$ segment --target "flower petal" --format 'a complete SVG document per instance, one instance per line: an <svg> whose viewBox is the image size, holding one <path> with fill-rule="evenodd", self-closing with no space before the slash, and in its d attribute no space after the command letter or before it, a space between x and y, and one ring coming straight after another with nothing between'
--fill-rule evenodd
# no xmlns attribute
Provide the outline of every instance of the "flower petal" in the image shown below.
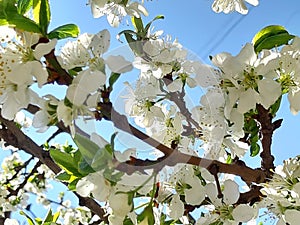
<svg viewBox="0 0 300 225"><path fill-rule="evenodd" d="M239 205L233 210L232 215L235 221L240 222L244 222L244 223L249 221L253 218L255 214L255 210L251 207L250 206L245 204L240 204L242 205Z"/></svg>
<svg viewBox="0 0 300 225"><path fill-rule="evenodd" d="M110 55L105 61L105 62L108 66L112 72L119 73L125 73L130 71L134 68L133 67L131 62L126 60L123 56L117 55L119 56L114 56Z"/></svg>

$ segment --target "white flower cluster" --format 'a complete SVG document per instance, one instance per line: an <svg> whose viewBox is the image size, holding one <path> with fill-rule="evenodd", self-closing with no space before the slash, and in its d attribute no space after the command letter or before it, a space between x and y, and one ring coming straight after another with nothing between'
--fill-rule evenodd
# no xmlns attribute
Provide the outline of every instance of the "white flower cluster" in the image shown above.
<svg viewBox="0 0 300 225"><path fill-rule="evenodd" d="M38 105L40 102L40 97L29 87L35 83L40 87L47 82L48 74L46 68L40 61L42 57L50 52L55 46L57 41L54 39L47 43L38 43L40 37L39 35L26 32L21 33L17 33L11 28L5 27L9 35L6 39L1 39L0 56L0 103L2 106L1 115L7 119L12 120L20 109L25 108L30 104Z"/></svg>
<svg viewBox="0 0 300 225"><path fill-rule="evenodd" d="M76 191L81 195L85 197L91 195L97 200L101 202L107 202L108 206L106 209L109 214L109 225L115 225L122 224L124 219L128 215L135 215L135 213L131 212L133 208L133 196L129 196L128 193L144 185L146 185L137 192L143 196L150 192L152 188L151 182L147 183L147 179L149 179L149 175L136 173L130 176L124 175L120 181L116 185L112 185L111 181L105 178L103 174L103 170L95 173L92 173L80 180L77 184Z"/></svg>
<svg viewBox="0 0 300 225"><path fill-rule="evenodd" d="M69 41L62 47L60 56L58 58L62 67L71 72L75 76L71 85L68 86L66 93L65 99L59 100L56 96L50 95L46 95L40 111L35 116L33 120L33 126L40 129L41 132L45 131L47 127L54 124L58 121L63 121L65 125L70 127L73 135L75 134L74 120L79 116L94 118L93 112L97 108L97 104L101 97L101 91L106 83L106 69L109 68L112 72L119 73L124 73L130 71L132 67L131 63L126 60L121 56L108 56L105 60L102 55L108 50L110 43L110 34L107 30L103 30L94 35L85 33L79 36L76 41Z"/></svg>
<svg viewBox="0 0 300 225"><path fill-rule="evenodd" d="M224 146L230 148L233 155L243 156L248 148L248 145L238 140L244 136L243 129L243 113L238 114L237 109L231 110L232 114L237 120L230 120L235 124L229 126L228 121L228 117L224 115L224 107L228 104L223 91L219 86L223 78L221 73L213 68L198 61L193 61L188 59L188 53L177 41L169 42L169 38L165 40L157 38L158 39L146 41L142 44L143 50L143 54L137 55L133 64L136 68L140 70L140 76L134 88L129 85L129 93L125 98L125 112L135 119L135 123L141 127L146 129L147 134L168 146L175 142L182 151L195 154L194 150L190 149L192 141L189 137L182 135L187 125L193 123L192 128L199 131L202 134L196 138L202 142L201 146L206 152L205 157L216 159L223 158L225 154ZM200 105L193 108L188 119L185 111L189 108L184 109L180 106L180 100L183 104L183 99L179 100L178 97L183 90L186 91L186 85L192 89L199 87L206 90L206 94L200 98ZM215 62L221 57L217 56L213 61ZM236 114L241 115L236 118Z"/></svg>
<svg viewBox="0 0 300 225"><path fill-rule="evenodd" d="M294 225L299 224L300 214L300 160L299 156L284 161L284 164L276 167L275 172L271 180L267 183L263 184L263 188L261 190L262 194L266 196L261 203L260 203L262 207L267 208L270 212L278 217L277 225L281 225L286 224Z"/></svg>
<svg viewBox="0 0 300 225"><path fill-rule="evenodd" d="M295 37L291 45L287 45L279 51L264 50L259 54L255 54L253 45L249 43L245 45L241 51L236 57L228 53L222 53L218 54L212 58L212 63L220 69L219 84L222 90L213 87L209 89L205 97L202 97L201 102L205 107L206 103L210 108L210 116L217 118L210 121L216 121L219 132L213 132L214 134L220 134L219 138L227 137L222 142L232 151L233 155L243 156L247 148L246 144L239 141L239 139L244 137L244 114L256 109L257 104L262 105L265 109L269 109L283 94L288 93L288 99L290 103L291 113L296 114L300 110L299 93L299 38ZM200 113L205 112L200 121L206 121L207 115L206 111L201 107ZM210 150L210 155L215 151ZM230 121L230 126L228 126L228 121Z"/></svg>
<svg viewBox="0 0 300 225"><path fill-rule="evenodd" d="M213 223L238 224L241 222L252 224L258 212L255 206L250 206L246 204L235 205L240 196L239 187L235 181L228 177L221 182L223 197L218 197L217 186L214 181L214 177L202 168L201 173L202 179L206 180L207 184L202 184L200 177L196 176L193 166L176 166L171 176L159 183L157 194L153 200L157 202L156 206L152 206L155 220L155 224L160 224L160 218L163 212L171 219L180 221L184 224L189 224L187 219L184 213L185 209L184 204L201 208L205 212L209 212L198 219L197 224L201 224L208 225ZM121 180L116 185L112 185L110 181L103 177L101 172L90 174L78 182L77 187L77 192L83 196L92 196L99 201L108 203L107 211L109 214L109 225L122 224L124 219L129 218L135 224L137 224L137 212L133 209L149 204L150 197L143 197L138 201L133 201L132 191L137 190L138 194L142 196L147 196L152 189L151 181L146 183L148 176L136 173L130 176L124 175Z"/></svg>
<svg viewBox="0 0 300 225"><path fill-rule="evenodd" d="M92 218L92 214L89 208L82 206L84 207L81 207L71 208L68 202L63 202L63 206L58 207L57 211L60 212L60 220L63 222L60 224L65 225L74 225L85 224L89 224Z"/></svg>
<svg viewBox="0 0 300 225"><path fill-rule="evenodd" d="M124 17L128 15L130 16L134 16L138 18L142 15L148 16L148 11L144 8L143 4L141 4L137 2L128 1L116 0L110 1L112 0L89 0L88 4L92 5L91 6L92 13L95 19L96 18L97 18L107 15L107 19L110 25L114 27L118 27L120 23L123 18Z"/></svg>
<svg viewBox="0 0 300 225"><path fill-rule="evenodd" d="M1 165L2 168L0 176L0 186L1 184L0 193L0 215L4 217L4 212L16 211L19 207L24 208L28 205L27 201L29 197L27 193L22 189L17 191L18 186L23 182L22 177L20 172L24 163L21 159L19 153L14 153L4 159Z"/></svg>
<svg viewBox="0 0 300 225"><path fill-rule="evenodd" d="M29 156L24 153L14 152L13 154L4 158L1 164L0 177L0 216L3 217L5 212L14 212L20 210L28 210L34 199L36 200L36 203L46 208L50 207L50 202L46 194L52 187L51 183L54 179L54 173L47 167L43 164L36 168L35 172L31 174L33 160L34 159L30 158L25 161L23 160ZM10 222L13 224L14 220L7 220L6 224Z"/></svg>
<svg viewBox="0 0 300 225"><path fill-rule="evenodd" d="M243 204L235 205L240 195L239 190L239 185L234 181L230 179L226 179L223 184L222 194L223 194L222 198L218 197L217 188L214 183L210 183L205 186L206 192L212 204L212 205L205 206L209 212L202 217L197 220L197 224L208 225L216 223L235 225L237 225L242 222L250 225L254 222L258 212L255 206L251 206L247 204Z"/></svg>

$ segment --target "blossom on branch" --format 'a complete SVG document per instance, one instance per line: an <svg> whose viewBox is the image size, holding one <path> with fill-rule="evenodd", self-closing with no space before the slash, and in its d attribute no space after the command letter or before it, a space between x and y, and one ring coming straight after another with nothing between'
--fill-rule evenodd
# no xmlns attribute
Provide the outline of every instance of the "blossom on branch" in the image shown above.
<svg viewBox="0 0 300 225"><path fill-rule="evenodd" d="M48 74L46 69L40 60L43 56L47 54L55 47L56 43L55 39L47 43L38 43L40 36L37 34L24 32L18 34L3 46L0 53L1 57L0 62L0 75L1 79L0 92L0 102L2 105L2 109L1 113L3 117L12 120L20 109L25 108L30 104L38 105L40 103L39 96L29 87L36 82L40 88L41 86L47 82Z"/></svg>

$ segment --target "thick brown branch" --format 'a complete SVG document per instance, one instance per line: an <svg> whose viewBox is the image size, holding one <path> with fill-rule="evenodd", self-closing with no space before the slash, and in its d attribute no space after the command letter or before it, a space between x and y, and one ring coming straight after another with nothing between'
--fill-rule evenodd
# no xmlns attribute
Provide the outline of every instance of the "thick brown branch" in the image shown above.
<svg viewBox="0 0 300 225"><path fill-rule="evenodd" d="M249 191L244 193L241 193L239 199L236 204L245 204L250 203L250 205L254 204L256 202L260 201L262 197L262 193L260 191L262 187L262 186L253 185Z"/></svg>
<svg viewBox="0 0 300 225"><path fill-rule="evenodd" d="M149 160L144 161L143 165L140 164L141 162L137 160L130 161L125 163L119 163L118 168L125 172L128 171L139 170L141 171L147 168L161 168L164 166L173 166L179 163L184 163L199 166L206 169L213 174L213 169L217 167L219 173L224 173L233 174L241 177L247 184L251 184L252 182L259 183L263 182L265 179L265 173L258 169L253 169L243 164L227 164L214 160L206 159L182 153L176 150L170 148L164 145L145 134L129 124L126 116L120 114L113 109L111 105L107 104L102 104L102 110L106 110L106 115L111 115L107 119L111 120L117 128L130 134L143 141L153 147L161 151L165 155L163 159L156 162ZM137 168L141 166L141 168Z"/></svg>
<svg viewBox="0 0 300 225"><path fill-rule="evenodd" d="M1 117L0 118L1 123L3 123L11 135L11 139L7 140L2 136L3 139L9 144L18 148L22 149L29 154L32 155L37 158L43 163L49 167L54 173L58 174L61 170L52 160L50 157L49 152L45 151L28 137L17 127L13 121L9 121Z"/></svg>
<svg viewBox="0 0 300 225"><path fill-rule="evenodd" d="M60 85L69 85L71 84L73 79L71 75L65 70L62 68L57 59L54 53L54 48L49 54L45 55L46 60L47 64L48 73L49 73L48 81L49 83L53 83L55 81Z"/></svg>
<svg viewBox="0 0 300 225"><path fill-rule="evenodd" d="M262 151L260 155L262 159L261 166L262 169L266 171L267 175L267 177L270 177L275 167L274 164L274 157L271 152L272 136L275 129L278 128L278 124L276 124L272 123L272 116L269 111L262 106L262 105L258 104L257 107L258 115L257 120L260 124L260 130L262 138L261 137Z"/></svg>

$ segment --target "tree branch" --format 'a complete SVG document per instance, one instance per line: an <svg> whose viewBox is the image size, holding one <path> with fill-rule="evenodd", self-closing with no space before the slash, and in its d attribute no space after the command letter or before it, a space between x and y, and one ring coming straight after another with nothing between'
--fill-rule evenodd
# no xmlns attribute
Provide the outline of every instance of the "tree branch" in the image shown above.
<svg viewBox="0 0 300 225"><path fill-rule="evenodd" d="M189 125L182 126L186 129L185 130L182 134L187 136L193 134L194 136L195 132L193 128L192 129L192 124L197 130L201 130L201 128L199 124L192 118L192 114L190 112L187 107L184 99L185 95L185 90L183 85L181 91L182 92L174 92L168 93L169 97L169 100L173 101L177 106L179 109L181 114L185 117L188 124ZM171 84L173 82L172 75L166 75L163 79L164 83L167 85Z"/></svg>
<svg viewBox="0 0 300 225"><path fill-rule="evenodd" d="M274 130L278 128L280 125L282 120L281 120L278 125L278 121L273 123L272 122L272 118L273 120L271 113L261 105L257 103L257 107L258 115L257 120L260 124L260 130L262 138L261 139L262 147L262 151L260 155L262 159L261 164L261 168L266 171L267 178L272 176L272 172L275 168L274 163L274 156L273 156L271 151L272 137Z"/></svg>
<svg viewBox="0 0 300 225"><path fill-rule="evenodd" d="M6 127L1 129L0 136L2 138L10 145L23 150L29 154L37 158L56 174L58 174L61 170L59 166L54 162L50 156L49 152L43 150L43 148L39 146L28 137L17 127L13 121L9 121L0 116L0 122ZM90 209L94 213L100 217L103 221L107 221L107 217L104 210L102 208L95 200L87 197L83 197L74 192L74 193L79 199L79 203L84 205Z"/></svg>
<svg viewBox="0 0 300 225"><path fill-rule="evenodd" d="M132 158L132 160L117 165L117 168L125 172L130 173L137 170L144 171L147 169L159 169L165 166L173 166L179 163L184 163L199 166L208 170L211 174L215 174L215 168L218 168L218 173L224 173L233 174L239 176L249 185L253 182L258 183L264 182L266 177L265 173L259 169L253 169L243 164L227 164L214 160L206 159L199 157L186 154L170 148L164 145L152 138L142 132L134 127L130 125L125 115L122 115L115 111L111 104L101 104L101 109L105 111L106 116L108 120L112 121L117 128L130 134L136 137L146 143L162 152L165 156L161 159L157 161L147 160L139 160Z"/></svg>

